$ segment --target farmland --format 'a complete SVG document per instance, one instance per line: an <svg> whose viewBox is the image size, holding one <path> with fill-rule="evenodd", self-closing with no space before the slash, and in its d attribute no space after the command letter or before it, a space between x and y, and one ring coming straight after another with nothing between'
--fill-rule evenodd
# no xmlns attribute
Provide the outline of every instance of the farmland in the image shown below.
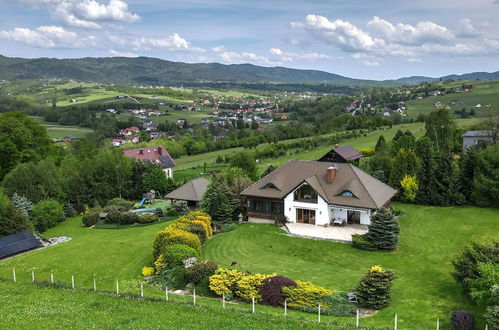
<svg viewBox="0 0 499 330"><path fill-rule="evenodd" d="M74 126L60 125L55 123L49 122L44 121L41 117L32 116L32 118L45 127L50 138L62 138L67 136L71 136L82 137L86 134L91 133L93 130L89 128L85 128Z"/></svg>

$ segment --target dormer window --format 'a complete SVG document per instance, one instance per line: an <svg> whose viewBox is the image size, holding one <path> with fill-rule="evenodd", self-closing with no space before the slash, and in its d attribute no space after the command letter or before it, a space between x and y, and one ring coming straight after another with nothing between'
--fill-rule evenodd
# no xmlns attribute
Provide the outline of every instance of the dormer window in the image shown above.
<svg viewBox="0 0 499 330"><path fill-rule="evenodd" d="M271 188L269 189L281 190L274 185L274 184L270 182L266 184L262 187L260 188L262 189L266 189Z"/></svg>
<svg viewBox="0 0 499 330"><path fill-rule="evenodd" d="M316 192L311 186L307 184L303 184L303 185L296 190L295 189L294 196L294 200L297 201L304 202L317 203L318 197L318 196Z"/></svg>
<svg viewBox="0 0 499 330"><path fill-rule="evenodd" d="M348 190L345 190L343 191L339 194L335 196L353 197L357 198L357 196L355 196L352 192Z"/></svg>

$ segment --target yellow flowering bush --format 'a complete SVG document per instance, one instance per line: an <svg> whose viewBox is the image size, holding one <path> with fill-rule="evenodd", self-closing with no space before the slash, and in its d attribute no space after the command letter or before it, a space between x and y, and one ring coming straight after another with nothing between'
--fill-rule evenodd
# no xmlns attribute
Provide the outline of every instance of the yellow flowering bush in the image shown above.
<svg viewBox="0 0 499 330"><path fill-rule="evenodd" d="M163 251L166 246L176 244L184 244L189 246L196 250L196 251L201 252L201 243L197 235L194 234L181 229L175 228L170 226L165 229L159 232L158 233L154 242L153 247L153 256L156 260Z"/></svg>
<svg viewBox="0 0 499 330"><path fill-rule="evenodd" d="M382 273L386 272L384 270L381 266L375 265L376 266L372 266L370 269L371 272L378 272Z"/></svg>
<svg viewBox="0 0 499 330"><path fill-rule="evenodd" d="M211 232L212 232L211 226L207 225L207 223L203 221L197 220L193 220L191 223L194 225L198 225L202 227L204 229L205 235L205 239L207 239L211 236Z"/></svg>
<svg viewBox="0 0 499 330"><path fill-rule="evenodd" d="M266 278L277 275L275 274L269 275L261 274L256 274L252 275L248 275L241 278L236 284L235 294L245 301L251 301L253 296L256 302L261 302L260 288L262 285L262 281Z"/></svg>
<svg viewBox="0 0 499 330"><path fill-rule="evenodd" d="M220 268L214 272L216 273L209 278L209 288L215 293L219 295L225 294L229 294L234 293L237 283L244 275L243 273L235 270Z"/></svg>
<svg viewBox="0 0 499 330"><path fill-rule="evenodd" d="M165 259L165 258L164 254L160 254L159 256L154 263L156 271L156 274L159 274L163 268L164 269L168 265Z"/></svg>
<svg viewBox="0 0 499 330"><path fill-rule="evenodd" d="M154 275L155 271L154 273L154 268L152 267L148 267L146 266L142 268L141 272L142 276L146 277Z"/></svg>
<svg viewBox="0 0 499 330"><path fill-rule="evenodd" d="M296 281L296 286L287 286L282 288L282 292L287 301L287 305L291 308L299 308L307 306L312 307L317 307L319 303L325 308L331 307L323 303L325 297L332 295L333 291L329 290L305 281Z"/></svg>

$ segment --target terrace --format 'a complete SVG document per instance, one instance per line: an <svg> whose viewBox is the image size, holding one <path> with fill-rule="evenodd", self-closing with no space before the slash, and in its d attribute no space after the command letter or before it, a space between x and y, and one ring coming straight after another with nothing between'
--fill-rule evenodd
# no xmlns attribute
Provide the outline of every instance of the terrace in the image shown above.
<svg viewBox="0 0 499 330"><path fill-rule="evenodd" d="M351 234L365 234L367 231L367 226L358 224L348 224L342 227L338 226L329 226L327 227L303 223L286 223L285 227L282 228L287 231L290 235L308 238L313 238L317 239L344 242L352 242Z"/></svg>

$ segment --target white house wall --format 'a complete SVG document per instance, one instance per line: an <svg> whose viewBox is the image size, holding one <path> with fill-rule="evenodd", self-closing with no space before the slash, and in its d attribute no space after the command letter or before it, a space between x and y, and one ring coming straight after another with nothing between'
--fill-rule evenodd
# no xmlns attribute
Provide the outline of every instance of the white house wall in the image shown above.
<svg viewBox="0 0 499 330"><path fill-rule="evenodd" d="M295 223L296 221L296 209L302 209L315 210L316 216L316 225L320 225L329 224L330 220L329 210L328 203L319 196L318 197L317 203L313 203L303 202L294 201L294 190L284 198L284 214L288 221Z"/></svg>
<svg viewBox="0 0 499 330"><path fill-rule="evenodd" d="M167 178L173 178L173 172L172 168L165 168L164 171L166 175Z"/></svg>

